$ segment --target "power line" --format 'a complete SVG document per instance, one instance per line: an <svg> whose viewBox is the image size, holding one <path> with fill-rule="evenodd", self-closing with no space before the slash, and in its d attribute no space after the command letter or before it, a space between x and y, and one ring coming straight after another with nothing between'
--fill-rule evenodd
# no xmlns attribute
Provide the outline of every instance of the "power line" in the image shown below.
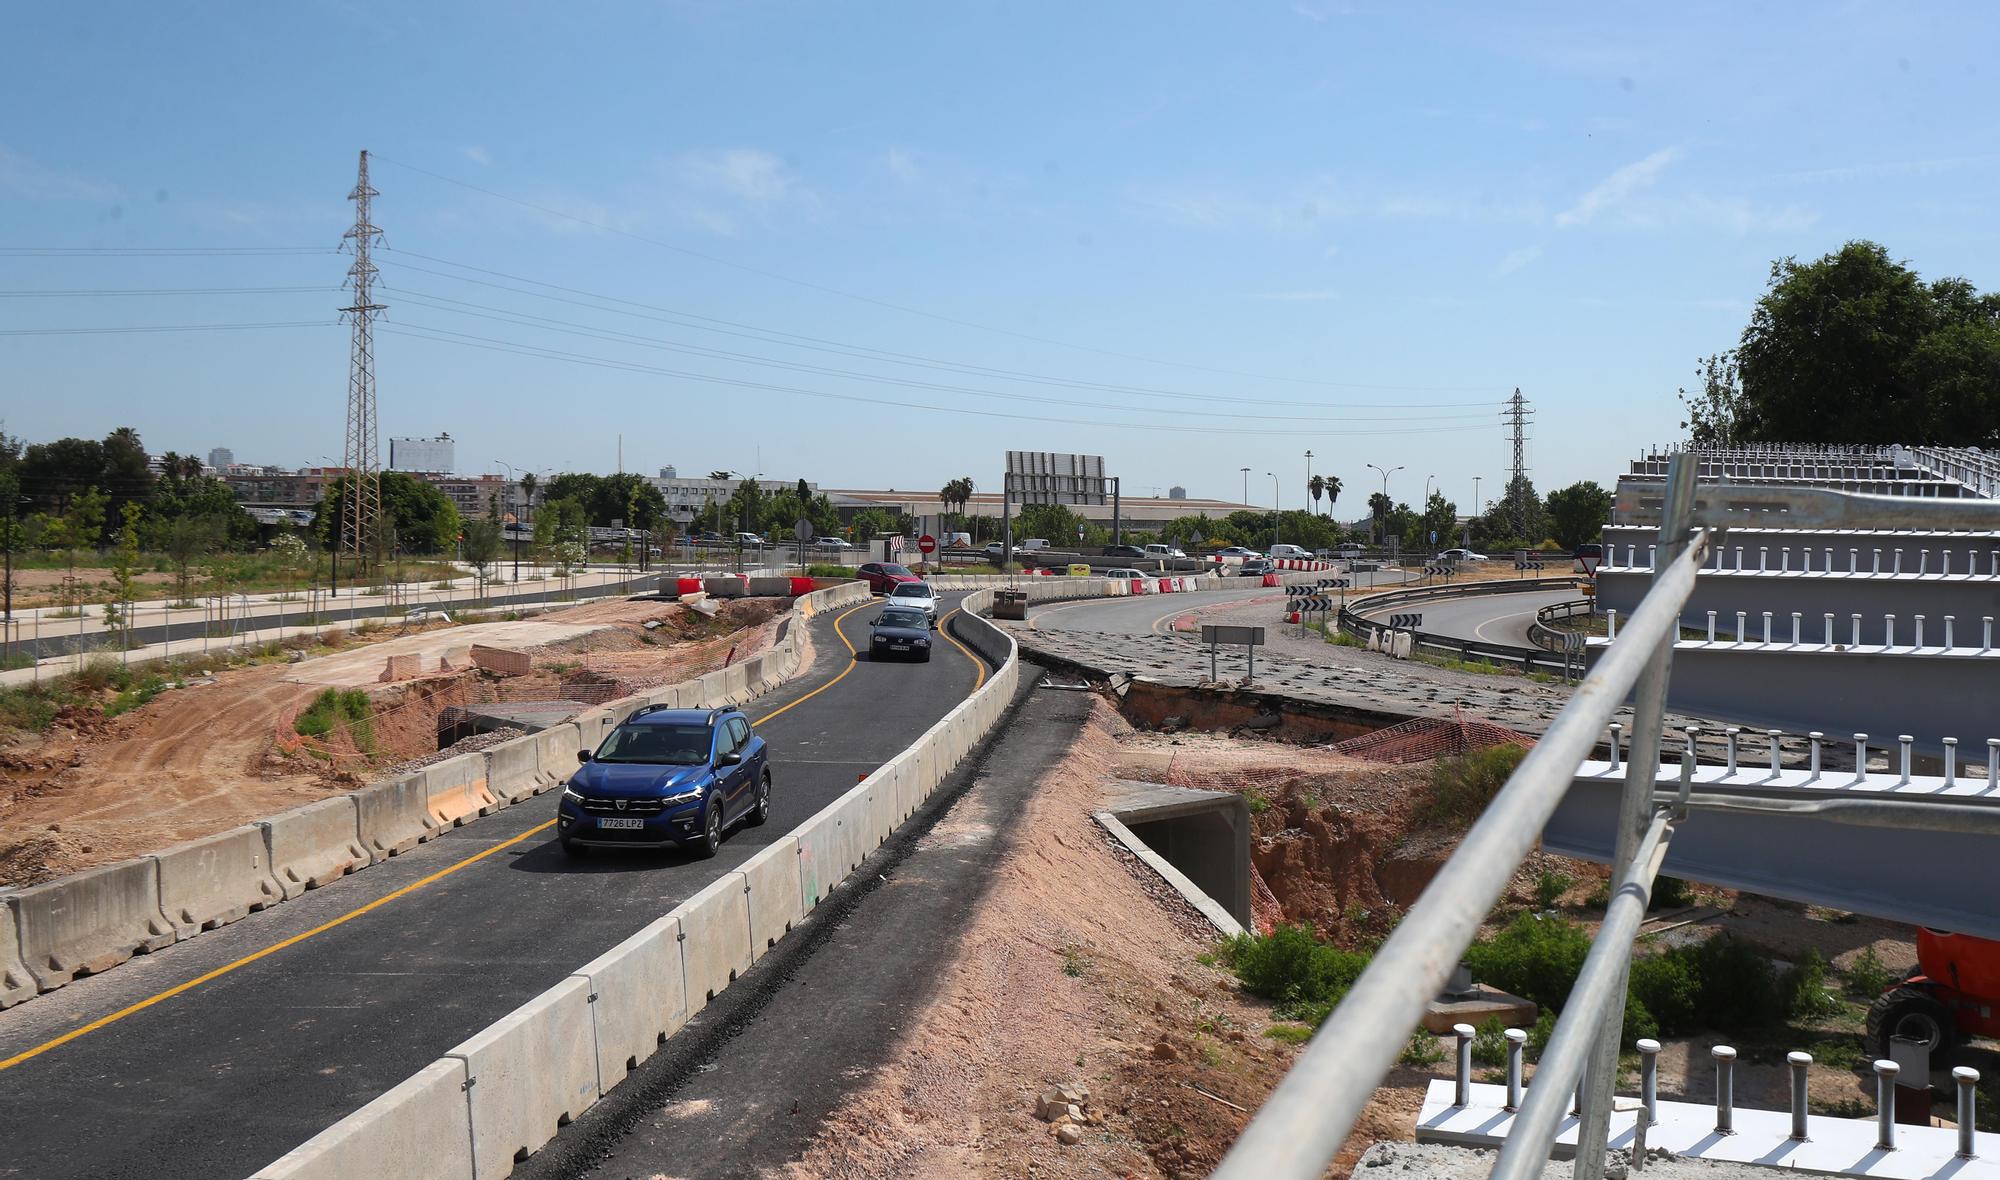
<svg viewBox="0 0 2000 1180"><path fill-rule="evenodd" d="M419 339L628 372L675 377L703 384L770 391L844 402L937 413L1124 430L1138 430L1154 432L1299 437L1300 430L1252 429L1210 425L1186 426L1079 419L900 401L709 375L692 374L634 362L591 356L406 323L382 328L383 332ZM1491 430L1491 425L1388 429L1341 429L1323 437L1336 437L1446 433Z"/></svg>
<svg viewBox="0 0 2000 1180"><path fill-rule="evenodd" d="M171 257L274 257L337 254L339 249L325 247L84 247L31 246L27 247L0 247L0 256L19 257Z"/></svg>
<svg viewBox="0 0 2000 1180"><path fill-rule="evenodd" d="M298 293L324 293L342 290L340 286L315 285L311 286L276 286L254 287L90 289L60 289L0 290L0 298L123 297L232 296L236 295Z"/></svg>
<svg viewBox="0 0 2000 1180"><path fill-rule="evenodd" d="M383 247L396 255L419 258L447 266L624 306L608 307L418 266L397 259L398 267L455 281L581 307L770 343L865 359L1034 382L1047 385L1203 401L1317 408L1375 409L1400 408L1463 408L1500 406L1501 399L1440 403L1339 403L1234 397L1057 377L1037 373L949 361L938 357L891 351L705 316L451 261L407 250ZM1398 387L1355 385L1346 388L1396 389ZM623 308L638 308L655 314L643 314Z"/></svg>
<svg viewBox="0 0 2000 1180"><path fill-rule="evenodd" d="M903 387L1011 401L1067 406L1076 404L1074 398L1047 397L962 386L766 358L754 355L684 345L643 336L493 308L486 308L453 300L432 303L433 297L399 288L399 293L424 306L454 314L519 326L676 353L757 365L792 372L860 380ZM1489 421L1491 410L1473 413L1430 415L1395 415L1384 417L1339 417L1229 413L1228 417L1249 420L1332 423L1473 420ZM1097 408L1213 419L1217 411L1106 405ZM706 374L675 371L675 375L699 379ZM460 304L452 308L441 303Z"/></svg>
<svg viewBox="0 0 2000 1180"><path fill-rule="evenodd" d="M329 320L250 323L215 323L211 324L17 329L0 329L0 336L55 336L109 334L128 334L297 328L335 326L339 321Z"/></svg>
<svg viewBox="0 0 2000 1180"><path fill-rule="evenodd" d="M914 316L1009 337L1126 360L1228 376L1321 387L1352 388L1357 386L1311 379L1277 376L1174 361L1094 347L975 322L920 309L733 261L512 196L433 171L385 157L377 157L383 162L550 216L556 217L728 268ZM1419 392L1449 392L1478 388L1427 386L1358 386L1362 388L1399 388Z"/></svg>

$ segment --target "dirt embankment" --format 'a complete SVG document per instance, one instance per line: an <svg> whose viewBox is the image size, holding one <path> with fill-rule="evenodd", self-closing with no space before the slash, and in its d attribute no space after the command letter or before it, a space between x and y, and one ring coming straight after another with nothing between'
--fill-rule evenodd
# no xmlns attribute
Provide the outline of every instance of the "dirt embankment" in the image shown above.
<svg viewBox="0 0 2000 1180"><path fill-rule="evenodd" d="M534 621L336 635L337 645L302 663L266 664L203 675L113 719L91 705L67 705L47 733L12 732L0 747L0 884L23 885L145 853L273 814L378 778L390 766L437 752L440 715L451 706L498 700L578 699L593 703L694 676L768 648L785 599L729 602L714 619L659 601L602 603L553 613ZM426 669L473 640L505 646L509 628L554 641L522 645L535 665L528 675L502 678L461 670L390 684L373 682L390 651L427 655ZM324 688L353 685L369 694L372 713L364 736L341 726L321 738L300 739L292 722Z"/></svg>

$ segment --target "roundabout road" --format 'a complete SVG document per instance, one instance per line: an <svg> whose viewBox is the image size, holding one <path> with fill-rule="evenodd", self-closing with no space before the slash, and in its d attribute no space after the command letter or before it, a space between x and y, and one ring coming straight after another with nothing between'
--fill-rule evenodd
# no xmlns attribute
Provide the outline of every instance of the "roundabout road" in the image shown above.
<svg viewBox="0 0 2000 1180"><path fill-rule="evenodd" d="M1424 621L1421 631L1451 638L1521 647L1534 647L1527 634L1538 610L1552 604L1576 599L1580 596L1574 588L1555 591L1536 591L1433 600L1363 612L1365 618L1385 620L1390 613L1416 611L1422 613Z"/></svg>

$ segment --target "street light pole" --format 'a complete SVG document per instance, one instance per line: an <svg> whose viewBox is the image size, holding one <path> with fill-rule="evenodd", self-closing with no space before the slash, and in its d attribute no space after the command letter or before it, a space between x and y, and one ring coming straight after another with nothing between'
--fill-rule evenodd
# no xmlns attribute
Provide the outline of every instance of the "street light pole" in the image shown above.
<svg viewBox="0 0 2000 1180"><path fill-rule="evenodd" d="M1273 549L1279 542L1280 493L1278 477L1273 473L1266 472L1273 479L1274 497L1273 524Z"/></svg>
<svg viewBox="0 0 2000 1180"><path fill-rule="evenodd" d="M1243 478L1243 485L1242 502L1247 508L1248 504L1247 483L1247 478L1251 468L1247 466L1240 468Z"/></svg>
<svg viewBox="0 0 2000 1180"><path fill-rule="evenodd" d="M1385 470L1381 466L1371 463L1364 464L1382 474L1383 492L1383 505L1381 513L1378 519L1386 529L1386 515L1390 505L1387 492L1389 475L1405 469L1406 464ZM1382 536L1378 535L1378 543L1382 540Z"/></svg>
<svg viewBox="0 0 2000 1180"><path fill-rule="evenodd" d="M1311 490L1312 482L1312 472L1311 463L1314 454L1309 448L1305 453L1304 457L1306 461L1306 475L1305 494L1307 498L1308 510L1310 511L1313 503Z"/></svg>

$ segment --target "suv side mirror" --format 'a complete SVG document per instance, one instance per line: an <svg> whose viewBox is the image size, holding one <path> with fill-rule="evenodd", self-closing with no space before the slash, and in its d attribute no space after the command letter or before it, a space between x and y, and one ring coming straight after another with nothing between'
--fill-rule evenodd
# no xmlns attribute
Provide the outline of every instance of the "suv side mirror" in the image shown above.
<svg viewBox="0 0 2000 1180"><path fill-rule="evenodd" d="M592 752L588 750L579 750L577 756L578 760L580 764L592 762L593 757Z"/></svg>
<svg viewBox="0 0 2000 1180"><path fill-rule="evenodd" d="M742 763L742 756L740 752L734 751L718 755L716 762L717 767L733 766Z"/></svg>

